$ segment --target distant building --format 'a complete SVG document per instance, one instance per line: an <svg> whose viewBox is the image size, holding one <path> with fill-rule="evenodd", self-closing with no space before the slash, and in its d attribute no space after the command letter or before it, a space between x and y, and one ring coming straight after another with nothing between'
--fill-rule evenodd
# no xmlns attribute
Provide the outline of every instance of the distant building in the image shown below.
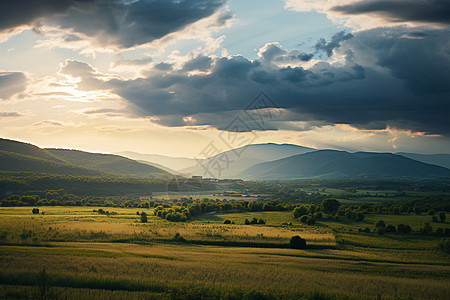
<svg viewBox="0 0 450 300"><path fill-rule="evenodd" d="M202 176L192 176L192 179L197 180L202 180Z"/></svg>

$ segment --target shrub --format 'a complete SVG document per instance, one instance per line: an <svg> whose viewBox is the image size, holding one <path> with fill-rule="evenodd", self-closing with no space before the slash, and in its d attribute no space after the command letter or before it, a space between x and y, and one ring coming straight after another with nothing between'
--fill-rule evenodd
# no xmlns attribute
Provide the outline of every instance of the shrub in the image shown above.
<svg viewBox="0 0 450 300"><path fill-rule="evenodd" d="M385 228L381 226L377 227L375 231L376 231L376 233L380 235L384 235L385 233Z"/></svg>
<svg viewBox="0 0 450 300"><path fill-rule="evenodd" d="M400 224L397 226L397 230L399 233L406 234L410 233L412 230L410 226L408 225Z"/></svg>
<svg viewBox="0 0 450 300"><path fill-rule="evenodd" d="M244 224L246 225L250 225L250 221L247 219L245 219Z"/></svg>
<svg viewBox="0 0 450 300"><path fill-rule="evenodd" d="M33 208L32 211L33 214L39 214L39 209L37 208Z"/></svg>
<svg viewBox="0 0 450 300"><path fill-rule="evenodd" d="M140 215L140 219L142 223L146 223L148 222L147 215L145 212L142 212Z"/></svg>
<svg viewBox="0 0 450 300"><path fill-rule="evenodd" d="M430 224L430 222L425 222L420 230L419 230L422 235L428 235L432 233L432 228Z"/></svg>
<svg viewBox="0 0 450 300"><path fill-rule="evenodd" d="M307 215L304 215L300 217L299 220L299 221L303 223L307 223L308 217Z"/></svg>
<svg viewBox="0 0 450 300"><path fill-rule="evenodd" d="M300 236L292 236L289 243L290 248L297 249L305 249L306 247L306 240L301 238Z"/></svg>
<svg viewBox="0 0 450 300"><path fill-rule="evenodd" d="M391 233L396 232L396 230L394 226L390 224L385 228L385 232L387 233Z"/></svg>
<svg viewBox="0 0 450 300"><path fill-rule="evenodd" d="M450 239L443 239L438 242L438 249L443 252L449 254L450 254Z"/></svg>
<svg viewBox="0 0 450 300"><path fill-rule="evenodd" d="M427 213L429 215L434 215L435 214L435 210L434 209L430 209Z"/></svg>
<svg viewBox="0 0 450 300"><path fill-rule="evenodd" d="M386 226L384 221L383 220L379 220L375 225L377 228L380 227L385 228Z"/></svg>
<svg viewBox="0 0 450 300"><path fill-rule="evenodd" d="M260 218L259 217L258 224L266 224L266 221L264 219Z"/></svg>
<svg viewBox="0 0 450 300"><path fill-rule="evenodd" d="M364 230L365 233L370 233L371 231L369 227L366 227Z"/></svg>
<svg viewBox="0 0 450 300"><path fill-rule="evenodd" d="M225 219L224 224L231 224L231 221L230 220L226 220Z"/></svg>
<svg viewBox="0 0 450 300"><path fill-rule="evenodd" d="M446 217L446 213L442 211L438 213L440 222L445 222Z"/></svg>
<svg viewBox="0 0 450 300"><path fill-rule="evenodd" d="M316 222L314 218L310 217L308 217L306 221L307 224L310 225L314 225Z"/></svg>

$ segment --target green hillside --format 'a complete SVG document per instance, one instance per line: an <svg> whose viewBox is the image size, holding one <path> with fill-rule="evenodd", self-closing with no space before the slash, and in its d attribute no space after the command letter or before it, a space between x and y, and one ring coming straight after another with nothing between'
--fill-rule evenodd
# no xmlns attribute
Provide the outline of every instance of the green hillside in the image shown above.
<svg viewBox="0 0 450 300"><path fill-rule="evenodd" d="M3 151L35 157L52 161L63 162L60 158L56 157L45 149L40 148L34 145L13 140L5 139L0 138L0 150Z"/></svg>
<svg viewBox="0 0 450 300"><path fill-rule="evenodd" d="M121 156L108 154L92 153L75 150L59 149L47 149L50 153L71 164L97 170L125 177L137 177L141 178L162 177L164 178L172 176L170 173L159 168L132 160Z"/></svg>
<svg viewBox="0 0 450 300"><path fill-rule="evenodd" d="M39 158L28 155L19 154L0 150L0 171L11 171L43 173L55 174L78 175L94 176L107 175L103 172L76 166L61 162Z"/></svg>

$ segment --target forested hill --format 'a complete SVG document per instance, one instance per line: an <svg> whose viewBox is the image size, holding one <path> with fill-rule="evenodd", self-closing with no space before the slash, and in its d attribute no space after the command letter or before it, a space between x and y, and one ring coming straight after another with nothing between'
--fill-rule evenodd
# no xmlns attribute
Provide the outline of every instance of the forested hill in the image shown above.
<svg viewBox="0 0 450 300"><path fill-rule="evenodd" d="M344 151L328 150L319 150L282 159L258 164L249 168L243 172L238 176L245 179L286 179L303 178L340 179L357 178L366 179L387 178L410 177L432 178L435 177L450 177L450 169L417 161L398 155L387 153L377 153L365 152L349 153Z"/></svg>

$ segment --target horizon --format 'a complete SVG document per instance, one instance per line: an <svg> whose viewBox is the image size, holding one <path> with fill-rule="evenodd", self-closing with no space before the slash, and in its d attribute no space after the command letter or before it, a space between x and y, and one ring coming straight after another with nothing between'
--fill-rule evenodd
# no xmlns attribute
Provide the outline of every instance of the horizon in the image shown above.
<svg viewBox="0 0 450 300"><path fill-rule="evenodd" d="M450 88L449 20L438 16L447 6L439 1L428 1L425 15L423 4L404 1L393 7L376 0L376 9L356 0L336 1L302 1L298 0L250 1L217 0L211 1L111 1L106 4L101 1L61 1L59 6L46 2L23 1L3 1L0 5L0 109L1 137L23 141L47 148L62 148L101 153L133 152L181 157L199 157L210 143L222 151L238 148L247 144L284 143L319 149L395 153L450 154L450 126L448 119ZM22 13L25 6L31 13ZM411 14L403 13L407 7Z"/></svg>

